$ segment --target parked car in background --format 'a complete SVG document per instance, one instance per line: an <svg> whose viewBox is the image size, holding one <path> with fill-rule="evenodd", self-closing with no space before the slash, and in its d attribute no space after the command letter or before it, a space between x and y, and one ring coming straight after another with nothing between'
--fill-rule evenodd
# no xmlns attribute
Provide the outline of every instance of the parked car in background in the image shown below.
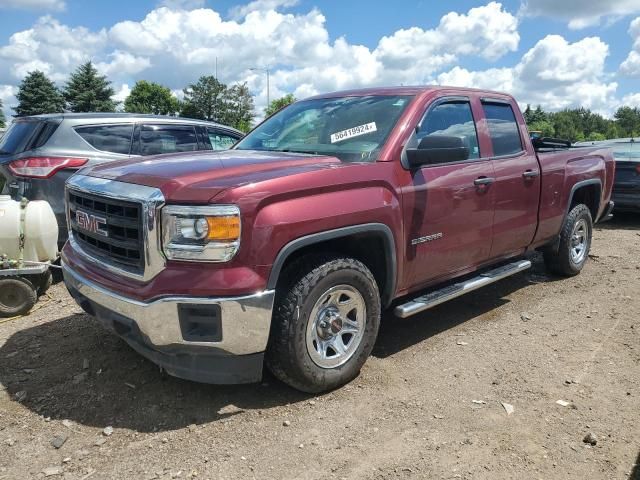
<svg viewBox="0 0 640 480"><path fill-rule="evenodd" d="M616 171L612 199L615 202L615 211L623 211L640 212L640 145L637 139L631 138L623 138L597 142L581 142L576 144L576 146L600 146L609 148L613 151L613 155L616 163Z"/></svg>
<svg viewBox="0 0 640 480"><path fill-rule="evenodd" d="M67 238L67 230L64 206L64 183L79 168L132 157L201 150L221 150L230 148L243 136L242 132L229 127L210 122L173 117L131 114L97 113L53 114L18 118L14 120L0 141L0 193L10 194L16 200L23 197L33 200L48 200L56 215L60 229L59 244L63 245Z"/></svg>
<svg viewBox="0 0 640 480"><path fill-rule="evenodd" d="M571 148L558 143L533 145L517 103L510 95L489 91L442 87L394 87L331 93L294 103L270 117L227 152L166 155L151 162L135 159L83 169L66 183L70 234L61 256L66 287L82 308L172 375L216 384L259 381L264 362L279 379L300 390L321 393L354 379L374 347L382 310L393 306L396 316L405 318L532 267L525 254L539 248L550 271L567 276L578 274L587 261L594 223L608 218L615 165L609 149L597 147Z"/></svg>

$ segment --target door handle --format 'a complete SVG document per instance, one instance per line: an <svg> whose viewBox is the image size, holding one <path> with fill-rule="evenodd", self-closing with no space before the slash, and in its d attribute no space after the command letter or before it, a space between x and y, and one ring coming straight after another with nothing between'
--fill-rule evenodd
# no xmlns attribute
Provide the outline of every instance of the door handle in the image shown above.
<svg viewBox="0 0 640 480"><path fill-rule="evenodd" d="M474 180L474 185L477 186L483 186L492 184L495 180L495 178L483 176Z"/></svg>
<svg viewBox="0 0 640 480"><path fill-rule="evenodd" d="M523 178L527 179L539 177L540 173L538 170L533 170L529 169L530 170L527 170L522 174Z"/></svg>

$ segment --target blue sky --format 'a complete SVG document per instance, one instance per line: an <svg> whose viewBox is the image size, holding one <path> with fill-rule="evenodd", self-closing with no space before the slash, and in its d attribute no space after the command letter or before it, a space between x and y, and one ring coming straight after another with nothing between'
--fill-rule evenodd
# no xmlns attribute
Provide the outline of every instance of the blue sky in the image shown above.
<svg viewBox="0 0 640 480"><path fill-rule="evenodd" d="M113 0L108 2L83 0L0 0L0 98L8 115L22 75L36 68L44 71L60 85L78 63L91 59L111 80L121 100L137 80L146 79L166 84L179 96L182 88L202 74L213 73L216 56L219 62L220 79L228 83L247 81L259 110L266 102L266 76L249 68L268 65L272 71L271 98L291 91L300 97L323 91L380 84L441 83L507 90L524 103L539 103L549 110L581 105L609 115L621 104L640 105L640 0L504 0L500 2L442 1L430 0L381 2L361 1L255 0L242 3L226 0Z"/></svg>

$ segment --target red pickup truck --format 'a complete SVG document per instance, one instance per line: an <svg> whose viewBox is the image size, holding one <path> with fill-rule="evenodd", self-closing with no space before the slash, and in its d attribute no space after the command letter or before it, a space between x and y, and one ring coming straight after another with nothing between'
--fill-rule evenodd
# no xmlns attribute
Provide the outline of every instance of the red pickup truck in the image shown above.
<svg viewBox="0 0 640 480"><path fill-rule="evenodd" d="M259 381L265 364L278 378L301 391L318 392L335 388L356 377L375 344L382 311L391 307L397 316L406 317L531 267L526 252L541 250L549 270L561 275L579 274L588 258L593 224L609 216L615 164L608 149L555 147L551 144L532 145L522 114L512 96L489 91L440 87L400 87L370 89L326 94L295 103L267 119L229 151L185 153L111 163L82 170L68 181L66 197L70 237L62 254L65 284L80 305L171 375L209 383L237 383Z"/></svg>

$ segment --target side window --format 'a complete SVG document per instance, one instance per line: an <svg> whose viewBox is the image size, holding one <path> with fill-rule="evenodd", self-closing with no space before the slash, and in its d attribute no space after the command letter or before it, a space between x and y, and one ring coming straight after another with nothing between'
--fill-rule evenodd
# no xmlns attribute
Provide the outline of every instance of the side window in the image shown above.
<svg viewBox="0 0 640 480"><path fill-rule="evenodd" d="M512 108L509 104L497 103L483 102L484 113L488 123L489 132L491 139L495 156L504 156L517 154L523 150L519 128Z"/></svg>
<svg viewBox="0 0 640 480"><path fill-rule="evenodd" d="M130 154L131 141L133 130L133 124L122 124L120 125L103 125L79 127L75 128L76 133L81 136L84 140L97 150L121 154Z"/></svg>
<svg viewBox="0 0 640 480"><path fill-rule="evenodd" d="M140 135L140 154L144 156L168 153L191 151L198 151L198 144L195 130L192 126L170 125L144 125L141 130Z"/></svg>
<svg viewBox="0 0 640 480"><path fill-rule="evenodd" d="M422 123L417 133L417 137L418 141L427 136L435 135L460 137L469 150L469 159L480 158L477 133L470 104L466 101L453 101L440 104L431 109L427 114Z"/></svg>
<svg viewBox="0 0 640 480"><path fill-rule="evenodd" d="M237 138L231 136L215 130L211 128L207 129L208 137L212 146L213 150L226 150L232 147L238 140Z"/></svg>

